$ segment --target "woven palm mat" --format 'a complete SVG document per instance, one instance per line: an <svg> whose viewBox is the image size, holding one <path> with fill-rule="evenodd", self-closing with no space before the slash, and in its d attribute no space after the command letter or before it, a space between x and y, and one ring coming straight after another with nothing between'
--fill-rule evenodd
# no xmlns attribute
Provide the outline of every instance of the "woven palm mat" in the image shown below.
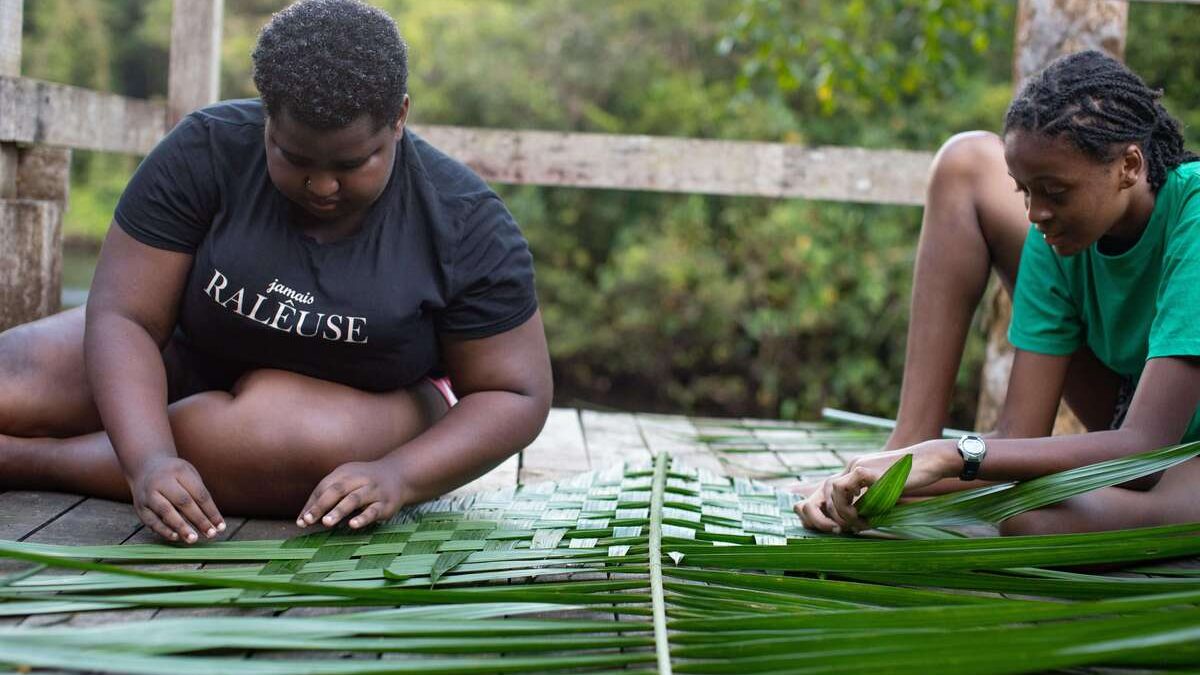
<svg viewBox="0 0 1200 675"><path fill-rule="evenodd" d="M0 555L32 563L28 570L0 581L0 616L162 607L289 608L323 606L355 610L334 616L288 617L239 616L168 619L85 628L0 629L0 662L29 667L147 673L543 672L644 669L648 672L843 672L888 663L890 672L929 672L929 652L954 650L956 666L976 672L1015 672L1100 663L1123 651L1104 642L1150 635L1159 645L1149 666L1200 663L1193 633L1200 635L1200 577L1185 574L1121 579L1032 569L984 578L978 566L937 542L884 542L817 535L802 528L792 509L794 496L750 479L731 478L689 467L661 454L652 463L617 466L552 482L436 500L402 510L394 519L364 532L324 531L280 541L223 542L190 548L168 546L72 547L3 543ZM871 578L873 571L905 573L899 559L916 553L915 562L930 556L946 576L935 583ZM979 639L988 628L1007 638L1004 649L1024 649L1025 659L998 669ZM225 563L205 570L146 570L145 562ZM311 660L315 653L371 655L371 660ZM284 660L245 660L246 651L283 653ZM57 566L86 571L84 575L52 576ZM879 547L929 545L927 552ZM1171 546L1199 546L1175 537ZM1001 586L1024 599L1000 596Z"/></svg>

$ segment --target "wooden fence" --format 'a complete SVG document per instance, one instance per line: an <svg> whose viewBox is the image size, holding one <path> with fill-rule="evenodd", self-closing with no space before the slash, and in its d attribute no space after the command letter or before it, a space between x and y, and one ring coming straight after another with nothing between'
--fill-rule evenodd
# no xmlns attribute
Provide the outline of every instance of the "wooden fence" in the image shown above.
<svg viewBox="0 0 1200 675"><path fill-rule="evenodd" d="M217 99L223 0L174 0L167 100L165 104L20 77L22 0L0 0L0 330L57 311L61 292L61 222L67 202L70 153L73 148L145 155L183 114ZM425 126L416 128L435 145L465 162L491 182L916 205L922 205L932 153L840 147L815 148L786 144L638 136ZM1013 77L1016 85L1058 55L1086 48L1100 48L1118 57L1123 56L1128 6L1123 0L1019 0ZM987 420L1003 397L1011 354L1006 354L1002 320L994 321L981 404L981 418ZM999 313L1003 318L1005 297L998 294Z"/></svg>

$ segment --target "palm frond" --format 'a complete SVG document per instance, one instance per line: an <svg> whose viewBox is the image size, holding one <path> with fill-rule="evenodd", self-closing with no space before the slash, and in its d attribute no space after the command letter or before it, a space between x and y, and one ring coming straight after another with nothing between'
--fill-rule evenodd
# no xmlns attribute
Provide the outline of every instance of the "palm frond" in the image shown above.
<svg viewBox="0 0 1200 675"><path fill-rule="evenodd" d="M31 565L0 580L0 616L157 607L337 607L355 611L329 617L199 617L64 628L0 628L0 662L22 667L137 673L379 673L628 672L689 673L864 672L921 673L940 670L986 673L1033 672L1090 665L1171 669L1200 667L1200 580L1181 572L1124 578L1057 570L1061 565L1137 563L1153 574L1152 560L1200 554L1200 523L1051 537L969 538L937 529L950 523L992 521L1090 489L1160 470L1200 452L1200 446L1181 446L1017 485L888 509L885 489L872 522L920 539L889 540L817 534L804 529L792 510L793 496L757 482L691 469L660 454L652 464L620 466L551 483L438 500L411 508L369 532L323 531L288 540L211 544L188 548L163 545L64 547L0 541L0 556ZM407 654L402 660L305 660L308 653ZM211 569L144 569L143 562L236 563ZM232 650L276 653L287 658L255 661L221 655ZM836 440L836 429L810 425L804 429ZM52 576L54 569L85 571L84 575ZM904 481L899 467L887 482Z"/></svg>

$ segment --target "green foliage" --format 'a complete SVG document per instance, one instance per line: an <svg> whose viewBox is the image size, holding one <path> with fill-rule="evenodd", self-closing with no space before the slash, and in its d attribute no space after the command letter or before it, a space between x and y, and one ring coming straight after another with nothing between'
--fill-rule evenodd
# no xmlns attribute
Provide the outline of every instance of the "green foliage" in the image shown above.
<svg viewBox="0 0 1200 675"><path fill-rule="evenodd" d="M739 78L742 85L762 97L784 97L791 107L808 115L839 116L839 124L824 127L831 137L820 142L844 142L845 134L855 135L876 122L889 121L910 132L917 130L922 119L906 119L911 108L935 102L962 101L964 89L971 83L1006 77L1007 49L1013 18L1013 4L975 0L900 0L797 3L784 0L742 0L740 11L720 44L721 51L739 58L743 65ZM936 132L945 134L946 125L936 124Z"/></svg>
<svg viewBox="0 0 1200 675"><path fill-rule="evenodd" d="M997 129L1011 93L1013 3L955 0L816 1L728 0L613 0L603 3L374 0L395 16L410 45L413 123L623 133L933 150L950 134L972 128ZM921 213L914 208L497 185L525 230L536 256L539 288L562 403L591 401L616 407L813 418L823 404L892 416L898 399L912 262ZM42 0L26 3L24 71L29 76L151 97L163 96L171 0ZM1200 124L1200 71L1173 46L1190 42L1200 7L1136 3L1131 9L1127 60L1153 84L1167 88L1167 105L1196 132ZM78 153L66 232L74 236L100 237L132 165L124 159ZM224 97L253 96L249 55L259 28L286 0L226 2L221 83ZM968 342L951 425L970 427L983 340Z"/></svg>
<svg viewBox="0 0 1200 675"><path fill-rule="evenodd" d="M1183 122L1189 149L1200 152L1200 65L1194 59L1180 58L1179 45L1195 44L1197 20L1200 16L1200 8L1183 4L1161 4L1130 3L1127 52L1127 63L1151 85L1164 90L1163 103L1172 114Z"/></svg>

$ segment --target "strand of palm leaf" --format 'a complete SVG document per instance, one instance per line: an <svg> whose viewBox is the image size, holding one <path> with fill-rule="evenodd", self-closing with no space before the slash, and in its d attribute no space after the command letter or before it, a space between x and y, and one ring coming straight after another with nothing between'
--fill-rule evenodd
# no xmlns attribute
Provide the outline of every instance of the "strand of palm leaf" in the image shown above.
<svg viewBox="0 0 1200 675"><path fill-rule="evenodd" d="M211 617L78 628L0 628L0 661L17 666L135 673L600 672L664 672L659 653L676 672L928 672L932 669L1013 673L1091 665L1167 669L1200 667L1200 579L1193 576L1109 577L1050 569L1063 564L1154 561L1165 557L1200 555L1200 524L1054 537L878 540L820 535L803 530L791 509L792 497L762 484L691 469L659 456L654 466L632 464L565 480L419 505L369 533L320 532L285 541L240 542L183 549L171 546L61 547L2 542L0 555L36 566L0 581L0 614L201 606L390 608L323 617ZM1197 448L1180 447L1093 469L1088 479L1065 473L1020 492L1017 485L899 520L911 504L880 512L909 528L991 518L1066 497L1094 483L1121 482L1197 453ZM419 660L305 661L306 653L347 652L422 654ZM141 562L237 562L233 568L172 571L138 569ZM220 656L227 649L277 652L289 658L265 661ZM656 633L650 618L653 594L663 598L668 631ZM661 540L663 556L649 559L651 534ZM88 572L64 578L49 575L56 566ZM649 505L658 499L662 515L652 518ZM657 565L663 580L651 582L650 566Z"/></svg>

